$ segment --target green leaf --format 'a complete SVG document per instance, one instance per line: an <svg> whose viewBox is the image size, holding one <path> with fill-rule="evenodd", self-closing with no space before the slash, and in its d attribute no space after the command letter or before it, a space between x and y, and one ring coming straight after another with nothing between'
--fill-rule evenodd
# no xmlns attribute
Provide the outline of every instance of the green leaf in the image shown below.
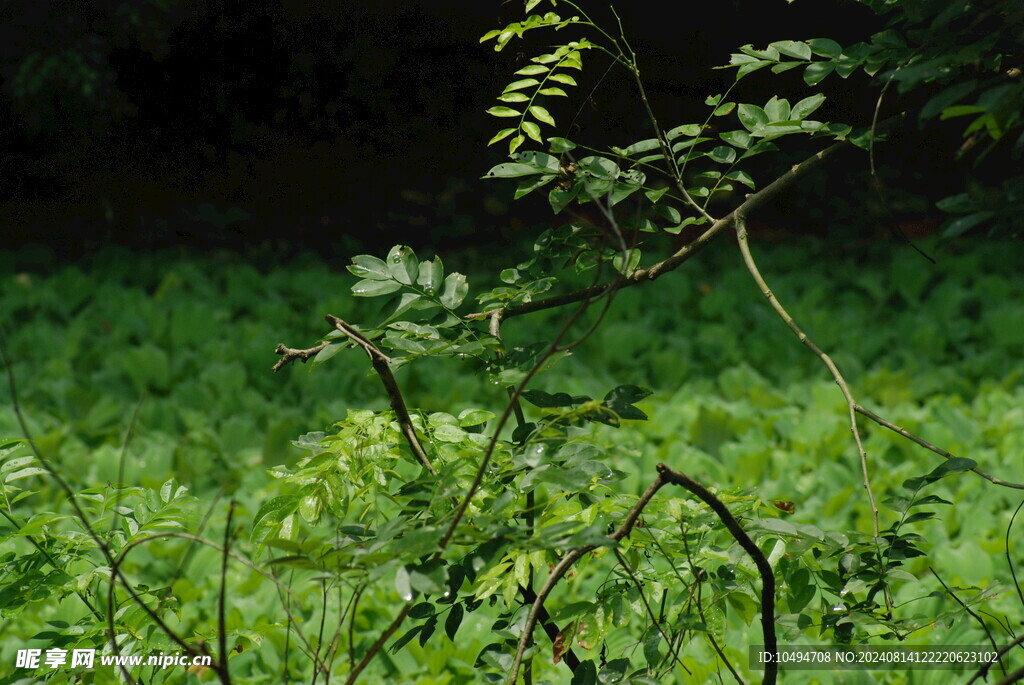
<svg viewBox="0 0 1024 685"><path fill-rule="evenodd" d="M574 398L570 395L566 393L560 393L550 394L541 390L527 389L520 394L520 397L535 406L542 408L568 407L574 405Z"/></svg>
<svg viewBox="0 0 1024 685"><path fill-rule="evenodd" d="M401 599L407 602L412 600L413 596L410 580L410 576L409 572L405 566L398 567L395 580L395 587Z"/></svg>
<svg viewBox="0 0 1024 685"><path fill-rule="evenodd" d="M702 130L701 124L689 124L675 127L666 133L666 137L669 141L682 136L691 137L699 136Z"/></svg>
<svg viewBox="0 0 1024 685"><path fill-rule="evenodd" d="M539 85L539 80L532 78L528 78L515 81L507 85L503 92L506 93L537 85Z"/></svg>
<svg viewBox="0 0 1024 685"><path fill-rule="evenodd" d="M445 632L449 639L454 642L456 635L464 616L464 610L461 603L453 604L445 620Z"/></svg>
<svg viewBox="0 0 1024 685"><path fill-rule="evenodd" d="M807 43L788 40L772 42L770 46L776 49L780 54L804 60L809 60L812 56L812 51L810 47Z"/></svg>
<svg viewBox="0 0 1024 685"><path fill-rule="evenodd" d="M517 130L516 128L505 128L498 132L487 144L488 146L503 139L507 137Z"/></svg>
<svg viewBox="0 0 1024 685"><path fill-rule="evenodd" d="M807 45L814 54L828 58L838 58L842 53L842 46L833 40L825 38L818 38L807 41Z"/></svg>
<svg viewBox="0 0 1024 685"><path fill-rule="evenodd" d="M485 111L487 113L497 117L516 117L521 116L521 113L511 108L503 106L495 106Z"/></svg>
<svg viewBox="0 0 1024 685"><path fill-rule="evenodd" d="M425 291L432 295L435 294L442 283L443 275L443 266L440 257L436 257L431 261L420 263L419 274L417 280L417 284L421 286Z"/></svg>
<svg viewBox="0 0 1024 685"><path fill-rule="evenodd" d="M449 309L455 309L461 304L468 292L468 286L465 275L459 273L451 273L445 280L444 285L444 289L440 298L443 305Z"/></svg>
<svg viewBox="0 0 1024 685"><path fill-rule="evenodd" d="M764 126L769 122L769 118L765 111L760 107L752 104L740 104L738 110L738 116L741 123L748 131L756 134L763 131Z"/></svg>
<svg viewBox="0 0 1024 685"><path fill-rule="evenodd" d="M681 216L678 210L674 207L663 205L654 207L654 211L671 223L677 223L681 220Z"/></svg>
<svg viewBox="0 0 1024 685"><path fill-rule="evenodd" d="M785 99L781 99L774 95L765 105L764 111L770 122L789 121L791 109L789 102Z"/></svg>
<svg viewBox="0 0 1024 685"><path fill-rule="evenodd" d="M808 65L803 74L803 79L807 85L812 86L819 83L835 70L836 66L835 62L815 62Z"/></svg>
<svg viewBox="0 0 1024 685"><path fill-rule="evenodd" d="M717 106L713 112L713 115L718 117L725 116L731 113L736 107L736 102L727 102Z"/></svg>
<svg viewBox="0 0 1024 685"><path fill-rule="evenodd" d="M749 148L753 140L753 139L749 132L740 130L734 130L736 131L722 132L719 136L722 140L737 148L745 149Z"/></svg>
<svg viewBox="0 0 1024 685"><path fill-rule="evenodd" d="M715 162L723 164L730 164L736 160L737 155L735 149L727 146L720 146L715 148L707 154L708 158Z"/></svg>
<svg viewBox="0 0 1024 685"><path fill-rule="evenodd" d="M558 87L549 87L538 90L538 94L548 96L555 96L568 97L567 93L562 89Z"/></svg>
<svg viewBox="0 0 1024 685"><path fill-rule="evenodd" d="M416 282L419 271L419 265L418 260L413 250L409 246L396 245L390 251L387 258L388 267L391 274L398 282L404 285L411 285Z"/></svg>
<svg viewBox="0 0 1024 685"><path fill-rule="evenodd" d="M358 297L374 297L393 293L401 288L401 284L392 280L387 281L373 280L366 279L358 282L351 287L352 294Z"/></svg>
<svg viewBox="0 0 1024 685"><path fill-rule="evenodd" d="M613 260L613 266L619 272L627 275L633 272L639 264L641 257L641 251L636 248L631 248L626 251L626 258L625 263L621 250L616 250ZM660 210L662 207L658 207Z"/></svg>
<svg viewBox="0 0 1024 685"><path fill-rule="evenodd" d="M801 100L793 107L790 116L793 120L801 120L805 119L822 105L826 99L825 94L817 94Z"/></svg>
<svg viewBox="0 0 1024 685"><path fill-rule="evenodd" d="M549 148L552 153L564 153L576 148L576 144L570 140L559 137L552 137L547 139L549 144Z"/></svg>
<svg viewBox="0 0 1024 685"><path fill-rule="evenodd" d="M514 194L514 199L518 199L541 187L551 182L556 176L552 174L544 174L533 178L520 181Z"/></svg>
<svg viewBox="0 0 1024 685"><path fill-rule="evenodd" d="M544 107L533 105L528 108L529 113L538 120L548 125L555 126L555 120Z"/></svg>
<svg viewBox="0 0 1024 685"><path fill-rule="evenodd" d="M614 180L618 178L620 174L620 170L617 164L613 161L607 158L599 156L590 156L579 160L578 165L579 169L587 172L595 178L606 180Z"/></svg>
<svg viewBox="0 0 1024 685"><path fill-rule="evenodd" d="M390 280L391 276L386 263L382 260L374 256L368 255L358 255L352 258L353 264L347 267L349 272L361 278L373 280Z"/></svg>
<svg viewBox="0 0 1024 685"><path fill-rule="evenodd" d="M395 654L399 651L419 633L423 630L425 624L420 624L407 631L404 635L393 643L389 649L392 654Z"/></svg>
<svg viewBox="0 0 1024 685"><path fill-rule="evenodd" d="M656 149L660 149L660 141L657 139L647 139L630 145L621 151L624 156L634 156L634 155Z"/></svg>
<svg viewBox="0 0 1024 685"><path fill-rule="evenodd" d="M543 143L540 126L534 122L524 121L522 124L522 129L528 137L539 143Z"/></svg>
<svg viewBox="0 0 1024 685"><path fill-rule="evenodd" d="M458 417L459 426L464 428L481 425L497 417L494 413L486 410L476 409L468 409L461 412Z"/></svg>
<svg viewBox="0 0 1024 685"><path fill-rule="evenodd" d="M657 189L651 189L645 190L645 194L649 201L655 204L669 191L669 187L667 186Z"/></svg>
<svg viewBox="0 0 1024 685"><path fill-rule="evenodd" d="M496 98L503 102L509 103L524 102L529 101L529 97L522 93L516 92L504 94Z"/></svg>
<svg viewBox="0 0 1024 685"><path fill-rule="evenodd" d="M559 160L555 157L547 153L536 151L526 151L519 154L518 159L520 162L533 165L545 173L558 174L560 170Z"/></svg>
<svg viewBox="0 0 1024 685"><path fill-rule="evenodd" d="M532 76L545 73L549 71L549 68L545 66L537 64L529 65L515 72L517 75Z"/></svg>
<svg viewBox="0 0 1024 685"><path fill-rule="evenodd" d="M735 170L726 174L724 178L737 181L743 184L751 189L755 189L755 183L750 174L743 170Z"/></svg>
<svg viewBox="0 0 1024 685"><path fill-rule="evenodd" d="M519 134L510 140L509 147L509 153L510 155L514 154L519 147L525 142L525 136Z"/></svg>
<svg viewBox="0 0 1024 685"><path fill-rule="evenodd" d="M489 178L493 177L502 178L510 178L541 174L545 173L545 171L532 164L526 164L514 162L510 162L497 165L491 168L483 178Z"/></svg>
<svg viewBox="0 0 1024 685"><path fill-rule="evenodd" d="M547 80L555 81L564 84L572 86L577 86L576 80L571 76L567 74L561 73L554 73L549 76Z"/></svg>
<svg viewBox="0 0 1024 685"><path fill-rule="evenodd" d="M548 198L554 214L559 214L578 194L581 188L581 184L574 184L571 188L567 189L555 188L550 191Z"/></svg>

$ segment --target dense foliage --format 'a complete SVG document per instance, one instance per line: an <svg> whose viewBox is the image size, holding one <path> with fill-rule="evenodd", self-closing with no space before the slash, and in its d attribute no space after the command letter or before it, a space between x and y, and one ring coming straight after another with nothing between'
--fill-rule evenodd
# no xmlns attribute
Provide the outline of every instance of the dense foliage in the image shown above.
<svg viewBox="0 0 1024 685"><path fill-rule="evenodd" d="M648 100L636 55L624 32L610 33L569 2L570 14L529 14L541 0L526 0L527 18L485 35L499 49L538 30L560 32L518 71L489 113L510 123L493 136L512 156L484 177L517 180L517 199L542 189L565 224L542 232L512 265L468 277L406 247L351 259L351 301L323 268L260 273L251 267L221 264L216 277L185 261L155 277L103 263L109 285L90 295L87 273L71 268L43 282L29 272L6 275L5 320L29 323L7 338L5 357L25 389L7 421L3 458L5 553L0 608L22 638L42 645L133 654L170 650L211 659L192 673L223 682L374 677L407 682L680 682L761 677L748 660L748 646L817 643L1014 644L1018 613L1011 556L1012 455L1021 445L1020 374L1006 363L1024 350L1016 264L1003 245L972 245L971 257L952 256L949 243L926 245L939 269L909 249L808 242L795 249L750 244L757 212L851 143L872 151L900 120L833 123L812 119L826 95L744 102L743 82L757 72L800 69L808 86L861 70L904 88L937 87L918 119L972 115L965 135L983 137L993 155L1021 122L1004 104L1017 96L1011 41L997 29L983 33L954 3L925 3L895 12L889 31L851 48L823 38L742 47L731 59L737 86L706 98L707 118L662 128ZM545 133L590 53L602 53L630 74L653 137L623 146L593 146ZM292 302L307 312L321 291L330 332L312 349L278 346L276 370L312 359L310 379L260 377L272 339L309 329ZM831 145L774 179L757 179L745 160L775 152L795 135ZM1011 213L974 209L948 227L947 236ZM174 683L180 672L123 669L124 677ZM1011 80L1012 87L969 81L976 67ZM949 40L914 44L922 21ZM71 682L75 671L38 668L48 682ZM726 229L735 231L735 247L709 248ZM285 436L312 424L327 430L306 433L289 448ZM1011 3L993 3L993 16L1013 19ZM97 683L116 677L112 669L88 673ZM894 671L878 676L901 682L917 674ZM978 92L969 113L958 102Z"/></svg>

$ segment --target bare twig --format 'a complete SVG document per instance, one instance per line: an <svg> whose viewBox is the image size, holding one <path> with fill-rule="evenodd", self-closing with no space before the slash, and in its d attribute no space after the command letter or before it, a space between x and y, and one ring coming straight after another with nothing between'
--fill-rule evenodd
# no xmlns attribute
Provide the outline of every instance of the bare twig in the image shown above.
<svg viewBox="0 0 1024 685"><path fill-rule="evenodd" d="M980 678L985 679L995 662L1002 664L1002 659L1008 652L1024 643L1024 635L1016 638L1002 648L998 650L994 661L984 664L975 674L972 678L965 683L965 685L970 685Z"/></svg>
<svg viewBox="0 0 1024 685"><path fill-rule="evenodd" d="M943 587L947 594L951 597L979 624L986 635L993 650L998 652L998 646L989 628L982 618L957 596L933 568L929 566L929 571ZM1000 662L1000 666L1005 676L1006 672L1005 665Z"/></svg>
<svg viewBox="0 0 1024 685"><path fill-rule="evenodd" d="M338 317L328 315L324 318L335 328L343 333L366 351L376 372L382 381L403 434L415 456L430 474L436 476L437 474L416 433L404 399L389 365L390 359L372 342L352 326Z"/></svg>
<svg viewBox="0 0 1024 685"><path fill-rule="evenodd" d="M407 602L392 622L381 634L371 647L368 649L359 662L350 672L345 682L345 685L351 685L355 683L361 673L383 647L386 642L397 630L408 615L413 606L411 602Z"/></svg>
<svg viewBox="0 0 1024 685"><path fill-rule="evenodd" d="M228 667L228 653L225 611L227 588L227 574L230 546L232 538L232 529L233 517L236 503L233 499L229 504L227 519L225 528L221 567L220 587L218 595L217 618L218 627L219 661L218 674L223 685L230 685L231 679Z"/></svg>
<svg viewBox="0 0 1024 685"><path fill-rule="evenodd" d="M286 347L284 344L279 344L275 350L275 354L282 355L281 359L273 365L272 370L275 372L292 362L298 359L304 363L332 343L325 341L314 347L306 349L298 349Z"/></svg>
<svg viewBox="0 0 1024 685"><path fill-rule="evenodd" d="M931 451L948 460L957 457L949 452L930 443L901 427L883 418L859 404L855 404L854 408L856 412L884 427ZM996 485L1013 489L1024 489L1024 484L1007 481L993 476L976 467L969 470Z"/></svg>
<svg viewBox="0 0 1024 685"><path fill-rule="evenodd" d="M859 454L863 483L871 508L874 537L877 541L880 535L879 522L879 512L870 483L867 455L863 445L856 417L856 403L843 376L830 356L821 350L796 323L775 296L763 278L749 249L744 214L738 214L735 226L738 243L745 265L764 296L778 315L804 345L820 358L829 371L846 400L851 428L855 444ZM886 593L887 605L890 601L888 593Z"/></svg>

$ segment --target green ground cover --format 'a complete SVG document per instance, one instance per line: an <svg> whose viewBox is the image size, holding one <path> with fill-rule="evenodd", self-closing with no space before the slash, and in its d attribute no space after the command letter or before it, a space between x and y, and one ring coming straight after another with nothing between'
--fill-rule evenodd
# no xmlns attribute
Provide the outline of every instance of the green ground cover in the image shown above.
<svg viewBox="0 0 1024 685"><path fill-rule="evenodd" d="M299 365L271 374L274 345L311 346L326 330L321 317L330 312L353 322L373 322L376 303L350 297L351 275L308 256L267 268L233 255L203 258L107 251L76 264L26 270L13 253L0 264L0 319L19 388L19 400L42 453L53 459L78 490L119 481L157 490L172 477L197 499L191 505L172 496L148 505L151 525L179 505L198 521L220 496L238 500L237 521L248 521L277 490L266 470L303 454L291 441L306 432L327 430L351 408L385 409L387 403L361 352L343 352L312 374ZM794 513L777 520L842 533L871 529L842 397L819 361L798 343L762 300L734 252L724 242L655 285L623 290L604 324L585 345L538 380L536 388L603 395L607 388L630 382L655 391L640 404L651 420L606 433L618 468L629 476L620 487L641 491L659 461L679 466L725 493L755 492L765 501L793 502ZM934 267L909 250L874 244L846 251L819 241L800 245L756 245L762 271L793 316L840 365L860 403L1007 481L1024 481L1024 390L1020 381L1024 351L1024 287L1013 245L994 243L930 245L939 262ZM1006 561L1006 529L1017 502L1011 490L994 488L971 474L960 474L929 490L953 503L911 529L927 540L930 562L907 561L908 579L894 599L924 617L949 616L920 629L915 644L985 644L985 637L948 596L927 570L931 562L965 600L996 593L987 610L1015 625L1021 614ZM280 673L288 638L268 608L279 600L274 587L239 572L234 633L248 645L236 658L238 674ZM407 400L418 408L455 414L468 406L501 406L503 391L466 366L423 363L397 372ZM467 617L457 644L427 653L416 647L386 657L375 667L417 683L473 682L473 660L489 638L486 617ZM43 633L42 644L70 637L83 612L63 580L50 576L27 604L0 588L0 611L8 630L26 638ZM930 472L939 458L878 427L864 426L877 497L899 496L903 480ZM181 625L210 621L217 554L199 549L174 589ZM8 509L24 521L60 500L46 480L35 476L8 483L36 493ZM504 332L511 345L538 341L558 311L510 320ZM365 597L367 640L399 600L389 582ZM172 544L139 548L130 568L172 567L182 549ZM740 602L718 628L756 644L756 629ZM7 385L0 389L0 436L20 435ZM585 598L601 580L585 567L565 593ZM943 672L891 672L888 682L945 682ZM12 643L0 650L0 675L13 662ZM14 549L25 544L8 524L3 534ZM472 296L487 287L466 267ZM845 682L874 682L880 675L851 673ZM698 653L690 664L699 671L713 661ZM812 681L822 676L805 671L786 682ZM18 575L7 555L5 583ZM128 427L134 432L118 475ZM884 525L899 516L884 510ZM82 578L97 571L76 567Z"/></svg>

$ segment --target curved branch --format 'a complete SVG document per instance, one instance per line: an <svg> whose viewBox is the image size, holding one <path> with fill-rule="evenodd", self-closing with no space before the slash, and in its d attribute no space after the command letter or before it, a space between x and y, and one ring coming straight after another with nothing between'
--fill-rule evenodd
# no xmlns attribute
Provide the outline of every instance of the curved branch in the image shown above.
<svg viewBox="0 0 1024 685"><path fill-rule="evenodd" d="M953 454L928 442L914 434L865 408L859 404L855 404L854 409L858 413L880 425L937 454L947 460L957 458ZM1024 484L1004 480L993 476L976 467L969 470L996 485L1013 489L1024 489Z"/></svg>
<svg viewBox="0 0 1024 685"><path fill-rule="evenodd" d="M366 351L376 372L384 385L402 432L415 456L430 474L436 476L437 474L413 427L412 420L404 401L403 397L389 365L390 360L374 343L345 321L332 315L326 315L325 320Z"/></svg>
<svg viewBox="0 0 1024 685"><path fill-rule="evenodd" d="M685 488L700 499L712 509L735 540L753 560L762 579L761 600L761 622L766 651L777 654L777 639L775 631L775 581L773 572L770 564L765 556L731 513L724 503L705 487L685 474L674 470L663 464L657 464L657 469L660 477L671 483ZM773 659L766 667L763 685L774 685L777 679L777 660Z"/></svg>
<svg viewBox="0 0 1024 685"><path fill-rule="evenodd" d="M863 484L869 500L872 516L874 538L878 540L880 535L879 522L879 511L875 500L870 481L867 456L861 437L856 418L856 402L842 374L830 356L820 349L797 324L775 296L763 278L749 249L744 214L738 214L736 220L736 232L739 248L746 266L753 279L773 309L803 344L817 356L828 369L837 385L840 389L847 403L850 424L855 444L859 454Z"/></svg>

